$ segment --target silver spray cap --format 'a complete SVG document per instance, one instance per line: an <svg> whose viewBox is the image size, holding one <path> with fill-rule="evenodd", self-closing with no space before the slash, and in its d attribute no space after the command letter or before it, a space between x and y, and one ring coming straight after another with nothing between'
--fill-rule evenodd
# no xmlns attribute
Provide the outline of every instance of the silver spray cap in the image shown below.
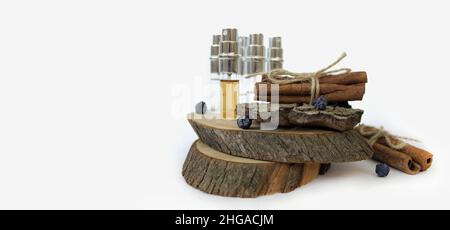
<svg viewBox="0 0 450 230"><path fill-rule="evenodd" d="M282 46L281 37L273 37L269 38L269 45L267 54L268 58L267 72L268 71L270 71L274 69L279 69L283 68L283 51Z"/></svg>
<svg viewBox="0 0 450 230"><path fill-rule="evenodd" d="M249 45L247 48L247 58L245 64L246 62L246 74L251 74L263 72L265 69L265 48L263 43L264 39L264 38L263 34L250 34L249 37Z"/></svg>
<svg viewBox="0 0 450 230"><path fill-rule="evenodd" d="M239 48L239 54L242 56L240 57L245 56L247 55L247 48L249 44L249 38L245 36L241 36L238 38Z"/></svg>
<svg viewBox="0 0 450 230"><path fill-rule="evenodd" d="M210 73L219 73L219 46L221 38L221 35L213 35L213 40L210 51Z"/></svg>
<svg viewBox="0 0 450 230"><path fill-rule="evenodd" d="M237 29L223 29L222 32L221 40L219 44L219 73L224 74L230 75L234 73L238 74L239 70L239 46L238 42Z"/></svg>
<svg viewBox="0 0 450 230"><path fill-rule="evenodd" d="M247 48L249 44L249 37L245 36L240 36L238 37L239 49L239 53L240 57L239 64L239 74L242 75L246 74L246 67L245 63L248 55L247 50Z"/></svg>
<svg viewBox="0 0 450 230"><path fill-rule="evenodd" d="M250 34L249 37L249 44L252 45L261 45L262 47L264 39L264 38L263 34Z"/></svg>
<svg viewBox="0 0 450 230"><path fill-rule="evenodd" d="M270 37L269 40L269 47L272 48L282 48L281 43L282 45L281 38L282 37Z"/></svg>
<svg viewBox="0 0 450 230"><path fill-rule="evenodd" d="M222 29L222 36L221 41L237 41L238 37L238 34L237 29L233 28Z"/></svg>
<svg viewBox="0 0 450 230"><path fill-rule="evenodd" d="M215 45L219 45L219 44L221 40L221 35L215 34L217 35L213 35L213 40L212 38L213 42L212 44Z"/></svg>

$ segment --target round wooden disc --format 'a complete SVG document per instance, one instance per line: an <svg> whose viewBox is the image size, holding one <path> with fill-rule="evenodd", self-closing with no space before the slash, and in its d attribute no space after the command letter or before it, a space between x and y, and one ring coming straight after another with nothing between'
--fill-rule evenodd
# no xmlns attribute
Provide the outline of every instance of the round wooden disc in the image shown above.
<svg viewBox="0 0 450 230"><path fill-rule="evenodd" d="M235 197L254 197L276 193L282 193L289 192L315 179L319 173L320 163L313 163L295 164L270 162L237 157L222 153L211 148L199 140L193 143L184 164L182 173L187 183L196 188L207 193L224 196Z"/></svg>
<svg viewBox="0 0 450 230"><path fill-rule="evenodd" d="M365 139L356 131L352 130L341 132L324 129L298 128L281 128L274 130L261 130L255 126L245 130L238 127L235 120L207 119L202 116L192 115L188 117L188 120L202 142L218 151L231 155L253 159L287 163L297 163L312 162L321 163L348 162L369 159L373 155L373 151L370 147Z"/></svg>

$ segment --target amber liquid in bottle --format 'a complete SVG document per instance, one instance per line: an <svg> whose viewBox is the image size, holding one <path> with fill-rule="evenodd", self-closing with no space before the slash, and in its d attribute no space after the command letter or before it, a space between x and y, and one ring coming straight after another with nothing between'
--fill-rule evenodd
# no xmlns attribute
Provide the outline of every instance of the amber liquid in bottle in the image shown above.
<svg viewBox="0 0 450 230"><path fill-rule="evenodd" d="M222 119L236 119L237 117L237 110L236 108L238 103L239 93L239 80L220 80L221 98L220 102L221 110L221 115Z"/></svg>

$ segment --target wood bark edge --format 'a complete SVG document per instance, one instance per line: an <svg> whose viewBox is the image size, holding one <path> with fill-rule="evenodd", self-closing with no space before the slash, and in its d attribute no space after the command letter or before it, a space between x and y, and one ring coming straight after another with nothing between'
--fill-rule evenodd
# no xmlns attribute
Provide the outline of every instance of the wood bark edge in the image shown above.
<svg viewBox="0 0 450 230"><path fill-rule="evenodd" d="M240 157L277 162L288 163L303 163L307 162L324 163L349 162L369 159L373 156L373 151L364 138L355 130L340 132L330 130L301 128L294 128L271 130L259 130L256 126L246 130L238 128L235 120L226 121L222 120L192 119L187 119L202 142L216 150L224 153Z"/></svg>
<svg viewBox="0 0 450 230"><path fill-rule="evenodd" d="M319 175L320 163L313 163L295 164L261 161L231 156L217 151L211 148L200 141L196 141L192 145L183 166L182 174L188 184L204 192L211 194L230 197L244 197L248 198L277 193L284 193L292 191L297 188L308 183L313 180Z"/></svg>

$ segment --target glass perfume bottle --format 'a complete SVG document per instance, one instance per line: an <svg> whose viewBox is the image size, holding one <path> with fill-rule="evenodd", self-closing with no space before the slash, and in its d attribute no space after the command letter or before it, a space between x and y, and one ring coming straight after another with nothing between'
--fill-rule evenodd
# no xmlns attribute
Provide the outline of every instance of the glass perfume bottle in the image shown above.
<svg viewBox="0 0 450 230"><path fill-rule="evenodd" d="M220 111L222 119L237 119L237 111L236 107L239 102L239 77L238 79L240 57L239 53L239 49L237 29L223 29L222 32L221 40L219 44L219 62L220 84Z"/></svg>
<svg viewBox="0 0 450 230"><path fill-rule="evenodd" d="M237 117L237 108L236 108L239 102L239 80L235 80L223 79L220 81L221 103L220 101L221 107L221 114L222 119L236 119Z"/></svg>

